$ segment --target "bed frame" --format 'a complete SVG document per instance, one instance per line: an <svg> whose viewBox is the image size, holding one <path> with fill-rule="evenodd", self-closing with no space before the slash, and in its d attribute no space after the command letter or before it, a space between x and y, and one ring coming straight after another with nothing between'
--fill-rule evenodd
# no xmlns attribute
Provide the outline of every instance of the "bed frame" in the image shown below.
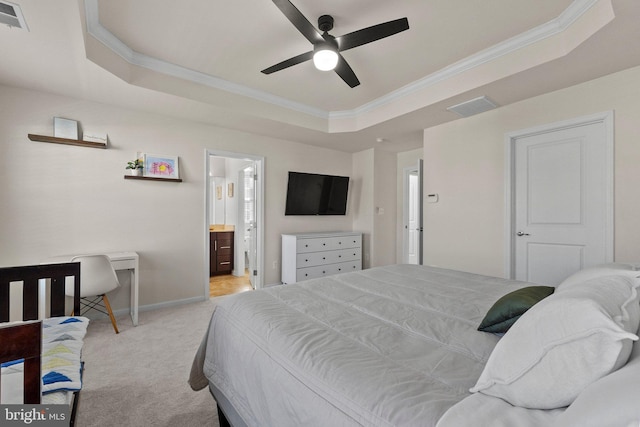
<svg viewBox="0 0 640 427"><path fill-rule="evenodd" d="M51 283L49 303L50 317L65 316L65 278L70 276L74 277L74 290L73 313L80 313L80 262L72 263L48 264L0 268L0 322L8 322L10 311L10 288L12 282L22 282L23 296L23 310L22 321L38 320L39 314L39 291L38 287L40 279L50 279ZM0 340L3 344L0 348L0 363L24 358L24 404L39 404L41 397L41 322L31 322L14 326L0 327ZM79 396L76 391L71 410L71 426L75 417Z"/></svg>

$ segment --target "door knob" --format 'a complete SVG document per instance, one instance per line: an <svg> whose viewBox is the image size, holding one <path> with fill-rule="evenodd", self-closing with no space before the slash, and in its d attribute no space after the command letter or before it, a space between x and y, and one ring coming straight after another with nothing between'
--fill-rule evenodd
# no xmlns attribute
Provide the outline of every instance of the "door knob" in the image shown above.
<svg viewBox="0 0 640 427"><path fill-rule="evenodd" d="M519 231L515 234L517 234L517 236L527 236L531 235L528 233L524 233L523 231Z"/></svg>

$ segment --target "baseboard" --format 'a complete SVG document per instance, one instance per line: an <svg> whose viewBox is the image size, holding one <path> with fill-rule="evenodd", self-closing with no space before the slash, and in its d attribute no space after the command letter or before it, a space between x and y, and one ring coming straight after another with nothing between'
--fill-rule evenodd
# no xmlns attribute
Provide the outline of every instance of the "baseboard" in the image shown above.
<svg viewBox="0 0 640 427"><path fill-rule="evenodd" d="M159 303L141 306L139 308L139 312L154 310L164 308L186 304L192 303L201 302L206 300L206 298L201 296L202 297L196 297ZM128 309L124 309L124 313L128 313L131 311Z"/></svg>
<svg viewBox="0 0 640 427"><path fill-rule="evenodd" d="M207 299L204 297L193 297L191 298L171 301L159 303L140 306L138 310L140 312L148 311L170 307L182 305L192 303L205 301ZM113 311L116 317L122 315L122 316L130 314L130 308L126 307L127 308L118 309ZM106 315L96 316L96 318L108 317ZM93 309L89 314L96 313Z"/></svg>
<svg viewBox="0 0 640 427"><path fill-rule="evenodd" d="M265 288L276 286L278 286L282 285L281 281L280 283L276 283L268 284L264 285Z"/></svg>

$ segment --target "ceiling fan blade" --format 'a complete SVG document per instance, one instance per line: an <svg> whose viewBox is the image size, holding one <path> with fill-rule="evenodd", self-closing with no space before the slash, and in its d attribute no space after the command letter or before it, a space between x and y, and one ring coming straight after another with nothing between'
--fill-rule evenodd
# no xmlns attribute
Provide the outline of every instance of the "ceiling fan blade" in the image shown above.
<svg viewBox="0 0 640 427"><path fill-rule="evenodd" d="M390 21L362 29L336 38L336 42L338 43L339 50L342 51L357 47L387 37L409 29L408 18L402 18L396 20Z"/></svg>
<svg viewBox="0 0 640 427"><path fill-rule="evenodd" d="M324 40L321 34L293 4L288 0L273 0L274 3L298 30L313 44L321 42Z"/></svg>
<svg viewBox="0 0 640 427"><path fill-rule="evenodd" d="M342 55L338 54L339 56L338 64L334 70L351 88L357 87L360 83L354 72Z"/></svg>
<svg viewBox="0 0 640 427"><path fill-rule="evenodd" d="M260 72L266 74L270 74L287 68L309 60L313 58L313 50L296 56L288 59L265 69Z"/></svg>

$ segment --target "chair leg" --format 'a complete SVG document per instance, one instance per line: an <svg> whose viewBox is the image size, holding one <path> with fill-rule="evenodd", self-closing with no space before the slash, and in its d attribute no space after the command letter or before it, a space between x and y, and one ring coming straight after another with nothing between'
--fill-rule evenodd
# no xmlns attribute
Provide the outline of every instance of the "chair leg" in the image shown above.
<svg viewBox="0 0 640 427"><path fill-rule="evenodd" d="M104 294L103 296L102 294L103 301L107 310L112 324L116 334L120 333L119 332L117 325L116 320L114 316L106 294Z"/></svg>

